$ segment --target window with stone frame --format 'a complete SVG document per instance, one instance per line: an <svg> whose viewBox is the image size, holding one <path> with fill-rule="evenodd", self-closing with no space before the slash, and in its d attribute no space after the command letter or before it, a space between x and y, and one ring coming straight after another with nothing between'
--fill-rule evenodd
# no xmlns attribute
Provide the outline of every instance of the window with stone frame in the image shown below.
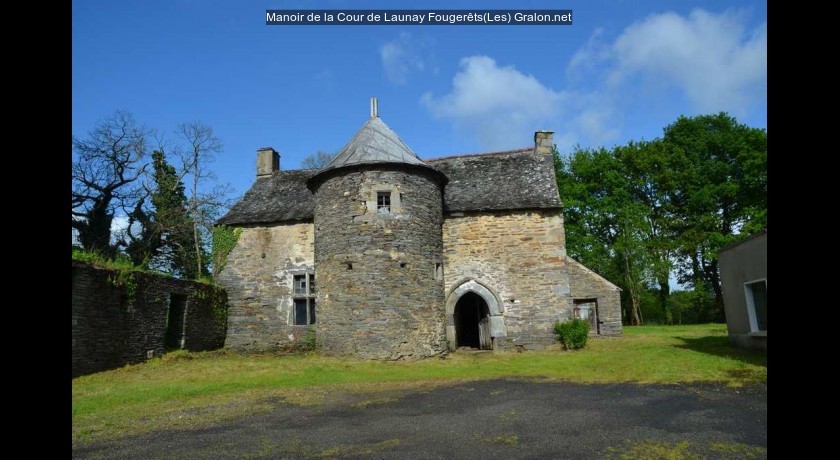
<svg viewBox="0 0 840 460"><path fill-rule="evenodd" d="M312 273L296 275L293 277L294 325L308 325L316 323L315 279Z"/></svg>
<svg viewBox="0 0 840 460"><path fill-rule="evenodd" d="M377 193L377 213L384 214L391 214L391 191L381 191Z"/></svg>

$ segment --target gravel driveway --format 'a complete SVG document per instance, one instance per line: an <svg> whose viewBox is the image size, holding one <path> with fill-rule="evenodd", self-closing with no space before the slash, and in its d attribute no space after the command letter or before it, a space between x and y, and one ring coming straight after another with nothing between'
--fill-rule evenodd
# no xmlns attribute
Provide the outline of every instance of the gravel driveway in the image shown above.
<svg viewBox="0 0 840 460"><path fill-rule="evenodd" d="M84 446L73 451L73 458L407 458L417 459L610 458L677 450L710 458L765 458L767 442L766 384L734 389L712 384L688 385L580 384L505 379L465 383L426 391L394 392L365 397L354 396L317 406L303 407L279 403L273 410L200 429L158 432L114 441Z"/></svg>

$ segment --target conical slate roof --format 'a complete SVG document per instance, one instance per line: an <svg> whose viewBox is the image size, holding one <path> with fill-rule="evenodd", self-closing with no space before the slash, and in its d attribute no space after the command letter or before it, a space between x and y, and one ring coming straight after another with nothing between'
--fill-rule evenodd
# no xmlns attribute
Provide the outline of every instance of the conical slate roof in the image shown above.
<svg viewBox="0 0 840 460"><path fill-rule="evenodd" d="M353 137L339 152L336 156L322 171L353 165L384 163L400 163L427 166L399 137L394 131L390 128L377 116L371 116Z"/></svg>

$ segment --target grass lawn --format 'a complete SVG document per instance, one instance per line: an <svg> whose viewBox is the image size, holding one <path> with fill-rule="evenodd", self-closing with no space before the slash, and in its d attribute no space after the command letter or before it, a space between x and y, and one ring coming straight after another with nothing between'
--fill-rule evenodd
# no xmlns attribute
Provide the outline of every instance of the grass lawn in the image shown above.
<svg viewBox="0 0 840 460"><path fill-rule="evenodd" d="M766 355L737 349L728 344L725 324L625 327L623 337L590 339L585 349L576 351L549 350L537 352L468 355L454 353L444 359L434 358L412 362L384 362L331 358L314 355L242 355L226 351L198 353L177 352L140 364L77 378L72 382L73 445L167 428L195 427L268 409L280 401L297 404L316 404L350 393L370 394L374 401L382 391L423 388L470 380L512 377L588 383L636 382L641 383L720 382L733 386L766 381Z"/></svg>

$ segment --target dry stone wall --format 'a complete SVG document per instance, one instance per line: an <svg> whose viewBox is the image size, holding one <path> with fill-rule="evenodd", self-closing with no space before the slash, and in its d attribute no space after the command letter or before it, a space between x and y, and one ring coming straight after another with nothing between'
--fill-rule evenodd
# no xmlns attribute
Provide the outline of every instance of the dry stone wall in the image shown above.
<svg viewBox="0 0 840 460"><path fill-rule="evenodd" d="M98 268L86 263L72 261L72 375L78 376L141 362L149 358L162 356L165 350L164 340L167 328L167 313L173 298L181 300L182 316L172 319L178 323L176 340L184 350L197 351L217 349L225 345L227 297L222 289L207 284L169 278L147 273L129 272Z"/></svg>

